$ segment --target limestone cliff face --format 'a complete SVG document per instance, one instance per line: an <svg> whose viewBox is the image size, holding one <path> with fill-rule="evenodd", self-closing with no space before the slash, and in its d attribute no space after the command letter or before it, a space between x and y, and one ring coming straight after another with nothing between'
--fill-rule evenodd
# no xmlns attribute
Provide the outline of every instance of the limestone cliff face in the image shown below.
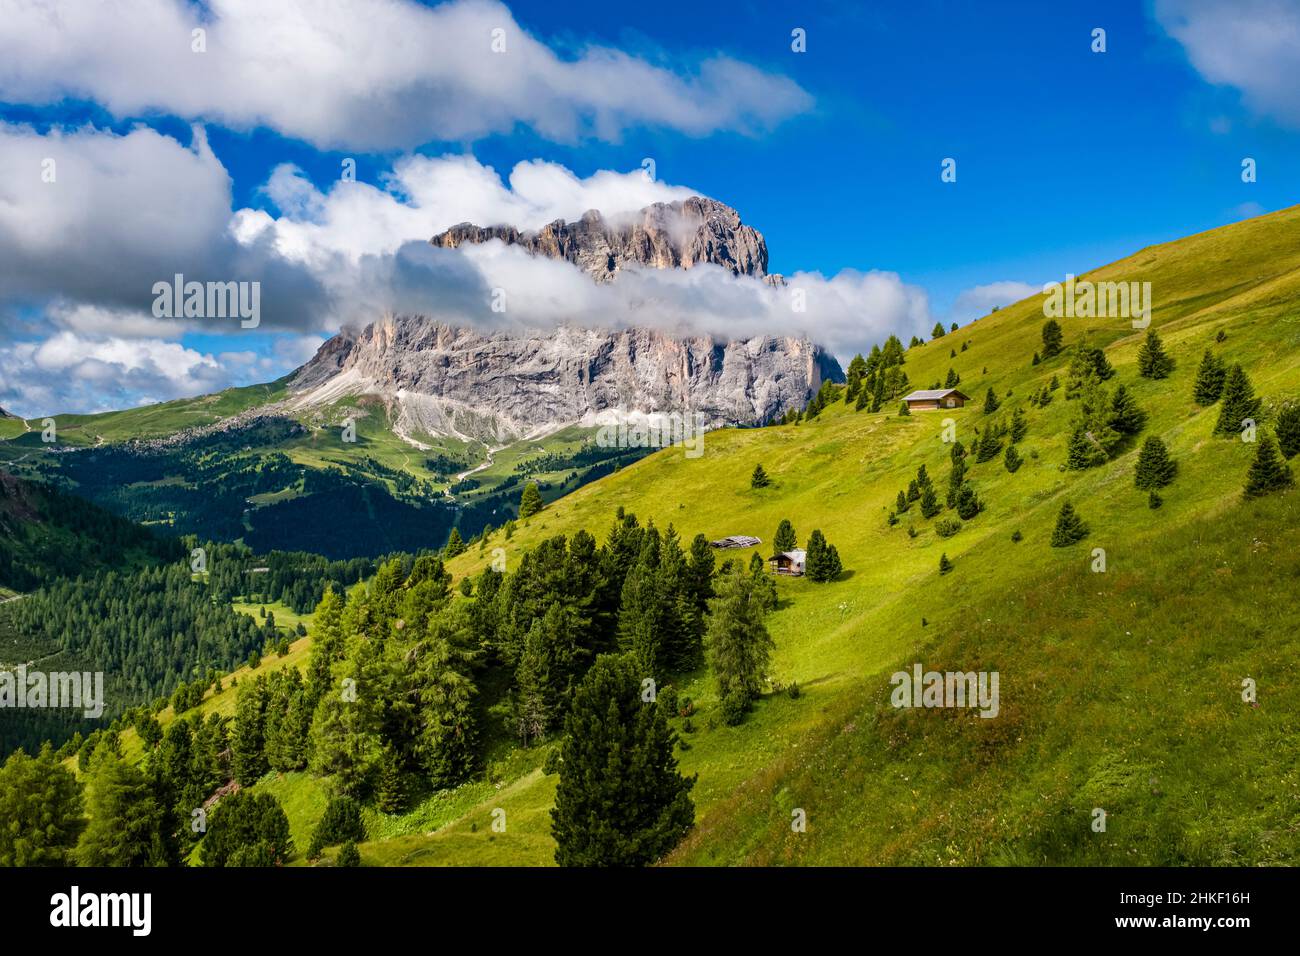
<svg viewBox="0 0 1300 956"><path fill-rule="evenodd" d="M401 435L449 435L503 443L577 424L596 425L639 414L702 413L708 426L759 424L804 404L826 379L843 380L837 360L805 338L764 336L728 339L705 335L682 337L643 327L596 329L563 326L544 330L485 332L449 325L427 315L390 316L357 332L343 332L328 341L290 382L292 407L324 406L350 395L374 395L385 401L395 430ZM761 233L742 223L736 210L710 199L695 197L679 202L655 204L611 222L594 210L572 224L558 220L533 233L508 226L458 225L434 237L431 244L446 248L497 240L524 248L532 254L568 261L600 283L613 282L626 268L687 269L706 263L774 284L784 284L780 275L767 275L768 251Z"/></svg>
<svg viewBox="0 0 1300 956"><path fill-rule="evenodd" d="M726 341L709 336L680 338L652 329L596 330L566 327L538 331L486 333L452 326L423 316L388 317L355 334L344 332L325 343L314 358L296 373L290 384L294 407L328 404L348 395L369 394L386 399L396 430L402 434L454 435L501 443L544 433L572 424L597 425L631 414L700 412L710 427L728 424L759 424L805 402L826 378L843 379L836 359L805 339L764 336Z"/></svg>
<svg viewBox="0 0 1300 956"><path fill-rule="evenodd" d="M688 269L703 262L717 265L737 274L765 277L769 256L762 234L743 223L733 208L707 198L693 197L679 202L654 204L612 223L596 211L589 211L576 222L555 221L534 232L522 232L511 226L479 226L463 222L432 238L432 245L452 249L467 243L480 243L495 239L527 249L530 253L572 262L598 282L612 281L621 270L634 263L644 267Z"/></svg>

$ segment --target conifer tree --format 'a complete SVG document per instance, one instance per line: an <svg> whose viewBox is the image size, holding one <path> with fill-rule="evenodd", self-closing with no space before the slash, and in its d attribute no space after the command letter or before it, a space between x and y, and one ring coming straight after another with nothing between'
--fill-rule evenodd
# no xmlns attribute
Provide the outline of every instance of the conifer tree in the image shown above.
<svg viewBox="0 0 1300 956"><path fill-rule="evenodd" d="M982 432L976 444L976 463L982 463L992 460L1001 450L1002 445L996 434L996 429L990 423Z"/></svg>
<svg viewBox="0 0 1300 956"><path fill-rule="evenodd" d="M47 743L35 759L20 749L11 753L0 769L0 867L68 866L74 862L73 850L87 822L83 819L81 787L72 772L63 765Z"/></svg>
<svg viewBox="0 0 1300 956"><path fill-rule="evenodd" d="M236 711L230 743L232 773L242 787L252 786L268 769L265 751L265 728L266 682L265 677L260 677L255 680L246 681L239 687Z"/></svg>
<svg viewBox="0 0 1300 956"><path fill-rule="evenodd" d="M806 550L805 573L811 581L822 583L834 580L842 572L842 564L836 548L832 545L828 545L821 531L817 528L810 536Z"/></svg>
<svg viewBox="0 0 1300 956"><path fill-rule="evenodd" d="M920 508L923 517L927 519L931 518L938 514L942 509L932 484L927 483L922 491L920 501Z"/></svg>
<svg viewBox="0 0 1300 956"><path fill-rule="evenodd" d="M1138 365L1139 373L1143 378L1162 379L1168 376L1175 366L1174 361L1165 350L1162 342L1154 328L1149 328L1147 334L1138 354Z"/></svg>
<svg viewBox="0 0 1300 956"><path fill-rule="evenodd" d="M1290 467L1280 455L1275 441L1271 435L1263 434L1257 443L1256 454L1248 472L1244 495L1248 499L1258 497L1294 486L1294 477Z"/></svg>
<svg viewBox="0 0 1300 956"><path fill-rule="evenodd" d="M797 547L797 538L792 523L787 519L782 519L778 527L773 540L774 553L780 553L790 551Z"/></svg>
<svg viewBox="0 0 1300 956"><path fill-rule="evenodd" d="M90 822L82 834L76 852L78 865L90 867L131 867L164 865L167 856L163 839L163 810L158 804L149 782L139 770L109 748L101 745L93 755L87 791L86 807Z"/></svg>
<svg viewBox="0 0 1300 956"><path fill-rule="evenodd" d="M898 414L899 417L905 417L910 416L910 407L906 401L900 403Z"/></svg>
<svg viewBox="0 0 1300 956"><path fill-rule="evenodd" d="M932 339L936 339L944 336L947 333L942 324L937 322L932 331Z"/></svg>
<svg viewBox="0 0 1300 956"><path fill-rule="evenodd" d="M1216 435L1231 436L1239 434L1243 429L1245 420L1257 420L1259 416L1260 401L1254 394L1253 388L1241 364L1235 364L1227 375L1223 389L1220 415L1214 431Z"/></svg>
<svg viewBox="0 0 1300 956"><path fill-rule="evenodd" d="M657 703L642 701L640 674L627 660L606 655L598 658L577 689L573 705L565 721L565 736L560 749L559 777L552 817L552 834L556 842L556 862L562 866L640 866L656 861L674 847L694 823L694 806L688 794L696 779L681 776L674 753L676 738Z"/></svg>
<svg viewBox="0 0 1300 956"><path fill-rule="evenodd" d="M983 509L983 505L974 490L970 482L964 482L956 495L955 508L959 517L964 520L970 520L977 516Z"/></svg>
<svg viewBox="0 0 1300 956"><path fill-rule="evenodd" d="M964 456L953 455L951 460L949 480L946 498L946 503L949 508L955 507L958 493L965 481L967 468Z"/></svg>
<svg viewBox="0 0 1300 956"><path fill-rule="evenodd" d="M915 478L909 481L909 483L906 494L907 502L919 500L921 496L921 491Z"/></svg>
<svg viewBox="0 0 1300 956"><path fill-rule="evenodd" d="M960 382L960 375L957 374L954 369L950 368L948 371L944 384L944 388L955 388Z"/></svg>
<svg viewBox="0 0 1300 956"><path fill-rule="evenodd" d="M1144 442L1137 461L1135 473L1135 484L1138 489L1153 491L1169 484L1175 477L1177 466L1170 456L1163 440L1156 436L1149 436Z"/></svg>
<svg viewBox="0 0 1300 956"><path fill-rule="evenodd" d="M1290 402L1282 407L1277 418L1275 429L1280 451L1286 459L1290 459L1300 453L1300 403Z"/></svg>
<svg viewBox="0 0 1300 956"><path fill-rule="evenodd" d="M984 414L991 414L997 410L1000 406L1000 402L995 395L994 391L990 386L987 390L983 406L983 410Z"/></svg>
<svg viewBox="0 0 1300 956"><path fill-rule="evenodd" d="M1076 512L1071 503L1067 501L1062 505L1057 520L1051 539L1051 546L1056 547L1063 547L1071 545L1081 540L1089 534L1088 526Z"/></svg>
<svg viewBox="0 0 1300 956"><path fill-rule="evenodd" d="M709 663L717 683L719 700L724 700L734 694L742 698L744 708L760 694L774 644L764 622L766 610L752 578L734 567L730 572L721 576L717 586L718 595L710 604L711 613L706 640Z"/></svg>
<svg viewBox="0 0 1300 956"><path fill-rule="evenodd" d="M1015 445L1008 445L1004 457L1004 466L1009 473L1015 473L1019 468L1023 462L1023 460L1017 451Z"/></svg>
<svg viewBox="0 0 1300 956"><path fill-rule="evenodd" d="M1194 385L1193 398L1198 405L1209 406L1218 401L1222 394L1227 374L1226 365L1207 348L1198 369Z"/></svg>
<svg viewBox="0 0 1300 956"><path fill-rule="evenodd" d="M531 481L524 486L521 495L518 515L521 520L529 518L543 509L544 504L536 483Z"/></svg>
<svg viewBox="0 0 1300 956"><path fill-rule="evenodd" d="M1017 444L1026 436L1028 429L1028 423L1027 418L1022 408L1018 407L1013 411L1010 428L1010 443Z"/></svg>
<svg viewBox="0 0 1300 956"><path fill-rule="evenodd" d="M944 552L941 556L939 563L939 571L940 575L945 575L953 570L954 565Z"/></svg>
<svg viewBox="0 0 1300 956"><path fill-rule="evenodd" d="M444 549L447 558L455 557L464 552L466 548L458 529L453 527L450 532L449 537Z"/></svg>
<svg viewBox="0 0 1300 956"><path fill-rule="evenodd" d="M1130 436L1138 434L1145 426L1147 419L1146 413L1140 409L1125 385L1121 384L1116 387L1111 403L1110 427L1120 434Z"/></svg>
<svg viewBox="0 0 1300 956"><path fill-rule="evenodd" d="M754 469L751 476L751 487L755 489L765 488L771 485L771 481L761 464L757 464Z"/></svg>
<svg viewBox="0 0 1300 956"><path fill-rule="evenodd" d="M1042 338L1043 344L1042 359L1048 359L1053 358L1061 352L1063 343L1063 336L1060 324L1053 319L1048 319L1042 329Z"/></svg>
<svg viewBox="0 0 1300 956"><path fill-rule="evenodd" d="M269 794L258 794L248 790L240 790L221 799L210 815L207 833L198 851L204 867L221 867L245 865L283 865L293 853L293 843L287 817L276 798ZM250 850L257 851L252 858L246 855Z"/></svg>
<svg viewBox="0 0 1300 956"><path fill-rule="evenodd" d="M355 842L349 841L342 845L335 859L335 866L344 868L361 867L361 858Z"/></svg>
<svg viewBox="0 0 1300 956"><path fill-rule="evenodd" d="M1081 470L1103 464L1110 459L1103 447L1091 437L1084 423L1077 423L1067 445L1067 468L1074 470Z"/></svg>

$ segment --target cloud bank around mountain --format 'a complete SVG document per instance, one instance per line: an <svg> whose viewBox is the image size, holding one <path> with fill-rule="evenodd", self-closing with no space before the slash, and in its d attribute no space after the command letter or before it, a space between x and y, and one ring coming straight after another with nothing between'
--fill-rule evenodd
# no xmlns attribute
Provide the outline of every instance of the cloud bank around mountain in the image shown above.
<svg viewBox="0 0 1300 956"><path fill-rule="evenodd" d="M0 323L14 340L41 338L0 349L0 405L25 414L101 409L172 398L274 376L288 369L254 357L232 319L166 319L151 315L154 284L180 273L189 281L259 281L262 299L260 334L279 335L275 357L300 363L308 349L344 324L361 325L388 312L417 312L478 328L648 325L683 334L808 336L844 358L892 334L924 334L931 323L927 293L890 272L799 273L782 289L708 265L685 270L632 270L600 287L568 262L537 258L497 242L451 250L429 246L429 236L460 221L537 225L597 208L611 216L698 193L690 188L653 181L641 171L600 171L584 179L553 163L518 163L505 179L470 156L399 158L377 184L338 180L321 190L291 166L278 167L263 188L272 209L232 209L230 178L197 126L188 145L143 126L123 134L89 128L41 132L27 126L0 125ZM175 343L186 332L222 336L233 345L210 355ZM54 160L52 182L41 178L46 160ZM493 310L504 294L505 312Z"/></svg>

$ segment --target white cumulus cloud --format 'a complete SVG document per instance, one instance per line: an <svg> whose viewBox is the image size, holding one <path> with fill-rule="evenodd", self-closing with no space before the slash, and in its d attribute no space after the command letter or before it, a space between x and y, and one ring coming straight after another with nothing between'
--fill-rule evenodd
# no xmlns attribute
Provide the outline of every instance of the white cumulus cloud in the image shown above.
<svg viewBox="0 0 1300 956"><path fill-rule="evenodd" d="M760 132L812 107L812 97L792 80L720 54L675 67L597 44L560 52L523 30L506 6L492 0L452 0L433 7L409 0L210 0L202 6L182 0L139 0L114 4L70 0L0 0L0 100L40 105L68 97L93 99L121 118L161 113L239 128L268 127L323 148L382 150L410 148L431 141L465 141L526 126L547 139L570 142L592 137L615 142L629 127L665 128L697 136L719 131ZM194 30L205 30L198 53Z"/></svg>

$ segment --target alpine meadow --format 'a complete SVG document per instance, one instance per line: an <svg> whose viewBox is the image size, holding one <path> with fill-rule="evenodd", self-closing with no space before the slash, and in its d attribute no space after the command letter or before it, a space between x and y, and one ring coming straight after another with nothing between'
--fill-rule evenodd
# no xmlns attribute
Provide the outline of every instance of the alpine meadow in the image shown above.
<svg viewBox="0 0 1300 956"><path fill-rule="evenodd" d="M1265 875L1300 865L1300 495L1300 206L1294 204L1297 99L1251 67L1294 76L1300 6L1287 2L1103 4L1095 14L1023 7L884 4L870 19L845 10L568 10L487 0L136 1L0 3L0 607L0 866L33 878L5 892L23 922L182 933L190 892L228 907L242 893L277 902L267 933L308 902L409 921L432 893L467 911L495 892L545 908L576 888L598 904L629 887L576 882L580 868L708 868L708 889L732 892L728 868L782 868L767 894L800 894L817 867L831 906L862 890L902 922L936 904L1011 932L1033 915L1075 927L1251 928L1280 900ZM473 881L428 890L375 868L474 868ZM963 871L940 890L910 880L936 867ZM241 870L247 888L195 870ZM113 884L122 867L160 874Z"/></svg>

